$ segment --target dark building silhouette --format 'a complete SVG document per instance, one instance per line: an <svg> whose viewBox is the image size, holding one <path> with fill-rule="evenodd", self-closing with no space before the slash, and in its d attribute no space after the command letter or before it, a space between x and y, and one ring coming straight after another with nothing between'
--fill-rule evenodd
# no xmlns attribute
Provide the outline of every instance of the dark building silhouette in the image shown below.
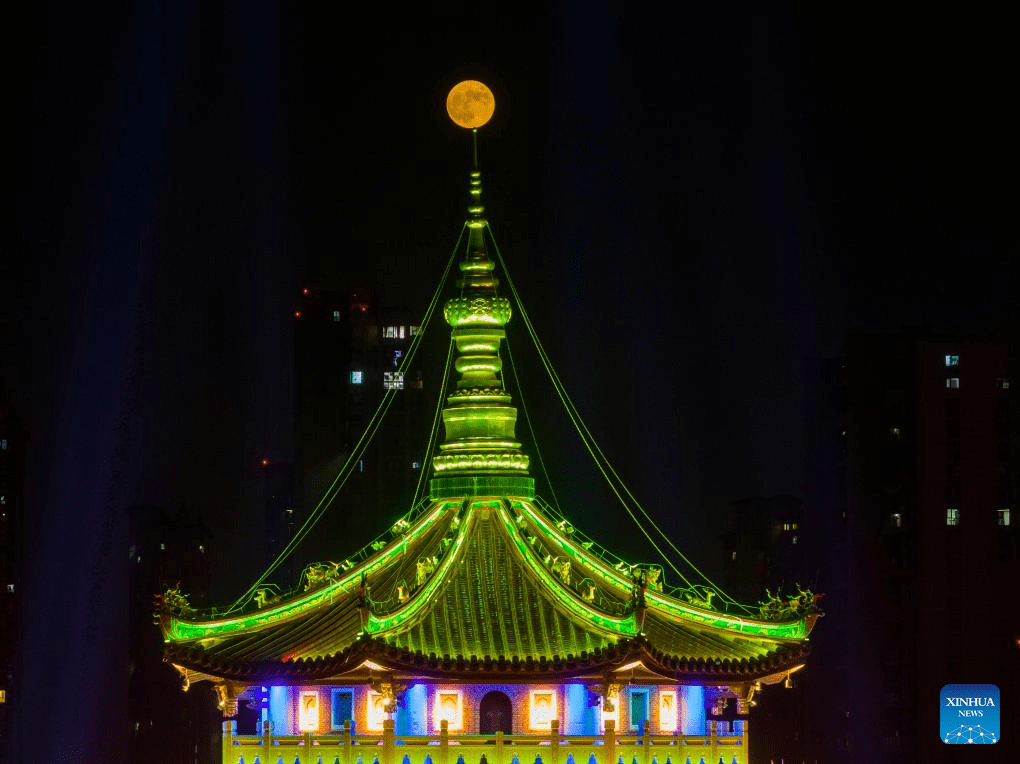
<svg viewBox="0 0 1020 764"><path fill-rule="evenodd" d="M19 702L20 658L21 635L23 619L22 580L24 565L23 549L24 525L24 495L26 460L27 432L16 412L6 399L4 389L0 384L0 762L6 763L13 732L12 726L16 717L15 708Z"/></svg>
<svg viewBox="0 0 1020 764"><path fill-rule="evenodd" d="M280 549L322 499L355 449L388 387L396 391L393 401L365 452L350 464L350 479L303 546L302 561L331 559L341 551L354 552L354 540L377 535L410 508L426 461L425 450L439 379L431 380L428 391L419 360L401 374L398 370L419 328L420 316L382 306L377 292L363 287L337 291L304 288L293 310L294 331L295 429L296 453L293 482L293 512L285 513L290 535L275 542ZM295 581L299 570L281 580Z"/></svg>
<svg viewBox="0 0 1020 764"><path fill-rule="evenodd" d="M129 509L129 586L128 623L131 631L129 643L129 738L130 760L155 764L189 764L218 761L219 716L209 687L199 686L181 694L182 679L179 673L163 660L163 643L153 626L155 608L154 597L168 588L179 586L188 596L192 607L205 607L209 581L209 558L215 542L200 519L183 506L175 515L153 505L138 505Z"/></svg>
<svg viewBox="0 0 1020 764"><path fill-rule="evenodd" d="M752 603L764 600L766 593L788 597L798 592L797 586L814 588L814 574L808 569L806 551L810 545L810 525L806 525L801 500L781 494L773 497L750 497L733 502L723 543L725 558L724 588L729 595L742 602ZM782 684L765 688L751 718L756 740L752 755L754 761L802 761L806 755L808 721L804 685L812 680L813 662ZM728 719L728 708L712 718Z"/></svg>
<svg viewBox="0 0 1020 764"><path fill-rule="evenodd" d="M849 638L850 762L951 762L952 750L938 739L938 697L943 684L998 684L1004 698L1016 698L1020 630L1013 588L1019 572L1016 544L1016 509L1020 428L1013 386L1018 377L1016 341L933 340L914 337L855 336L850 339L846 371L849 576ZM1015 711L1003 710L1003 736L994 753L996 760L1011 760L1018 748L1007 721Z"/></svg>

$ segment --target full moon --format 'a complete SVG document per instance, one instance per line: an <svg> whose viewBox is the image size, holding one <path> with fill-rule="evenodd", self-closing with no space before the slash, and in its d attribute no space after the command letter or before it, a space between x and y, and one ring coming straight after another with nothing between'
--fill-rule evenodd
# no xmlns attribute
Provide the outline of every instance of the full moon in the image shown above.
<svg viewBox="0 0 1020 764"><path fill-rule="evenodd" d="M448 95L446 104L448 113L453 122L464 128L477 128L482 126L490 120L494 112L495 102L492 91L483 83L473 80L467 80L459 83L452 88Z"/></svg>

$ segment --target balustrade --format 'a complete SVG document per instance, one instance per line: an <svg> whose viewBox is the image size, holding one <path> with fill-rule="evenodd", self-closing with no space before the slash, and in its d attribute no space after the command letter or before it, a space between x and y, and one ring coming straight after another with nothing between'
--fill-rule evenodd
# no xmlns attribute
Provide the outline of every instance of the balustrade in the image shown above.
<svg viewBox="0 0 1020 764"><path fill-rule="evenodd" d="M558 720L552 720L548 734L495 735L449 734L445 720L438 735L395 735L393 720L385 720L382 735L356 735L351 733L350 722L345 722L343 731L331 734L272 735L272 722L263 722L263 735L236 735L236 721L225 721L223 727L223 764L351 764L490 764L602 764L749 764L746 721L739 734L718 734L715 721L709 723L705 736L634 734L616 734L614 720L606 720L604 734L596 736L560 735Z"/></svg>

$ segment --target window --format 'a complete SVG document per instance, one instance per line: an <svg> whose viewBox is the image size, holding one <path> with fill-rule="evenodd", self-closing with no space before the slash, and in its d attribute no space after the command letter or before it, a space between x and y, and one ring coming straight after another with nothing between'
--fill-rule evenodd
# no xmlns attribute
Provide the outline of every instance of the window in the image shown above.
<svg viewBox="0 0 1020 764"><path fill-rule="evenodd" d="M1010 389L1010 382L1009 378L1001 377L996 379L996 387L999 389L1006 390Z"/></svg>
<svg viewBox="0 0 1020 764"><path fill-rule="evenodd" d="M417 335L420 330L420 326L410 326L409 329L409 335L412 337Z"/></svg>
<svg viewBox="0 0 1020 764"><path fill-rule="evenodd" d="M1006 527L1011 525L1011 512L1009 508L1002 508L997 510L997 523L999 526Z"/></svg>
<svg viewBox="0 0 1020 764"><path fill-rule="evenodd" d="M960 377L946 377L945 381L945 385L946 389L958 389L960 386Z"/></svg>
<svg viewBox="0 0 1020 764"><path fill-rule="evenodd" d="M955 367L959 365L959 355L945 355L945 367Z"/></svg>
<svg viewBox="0 0 1020 764"><path fill-rule="evenodd" d="M677 728L677 703L676 692L673 690L661 690L659 693L659 728L660 732L675 732Z"/></svg>
<svg viewBox="0 0 1020 764"><path fill-rule="evenodd" d="M450 730L460 730L462 726L462 696L460 690L439 690L436 694L434 704L434 725L436 730L440 730L442 721L446 721Z"/></svg>
<svg viewBox="0 0 1020 764"><path fill-rule="evenodd" d="M894 427L889 427L889 432L892 437L897 440L900 440L902 436L902 431L900 427Z"/></svg>
<svg viewBox="0 0 1020 764"><path fill-rule="evenodd" d="M345 721L352 721L352 727L353 725L354 693L352 689L332 689L331 717L331 725L332 729L342 729Z"/></svg>
<svg viewBox="0 0 1020 764"><path fill-rule="evenodd" d="M393 351L392 364L394 368L398 368L400 359L403 355L403 351L398 349Z"/></svg>
<svg viewBox="0 0 1020 764"><path fill-rule="evenodd" d="M338 310L333 310L332 313L332 318L334 322L340 322L341 318L341 312Z"/></svg>
<svg viewBox="0 0 1020 764"><path fill-rule="evenodd" d="M389 339L394 339L398 338L398 333L401 327L393 326L386 326L383 330L383 337Z"/></svg>
<svg viewBox="0 0 1020 764"><path fill-rule="evenodd" d="M639 730L644 723L648 720L648 689L636 689L631 691L629 699L630 701L630 730Z"/></svg>
<svg viewBox="0 0 1020 764"><path fill-rule="evenodd" d="M734 560L734 562L737 558L737 553L736 551L732 551L731 554L731 560Z"/></svg>
<svg viewBox="0 0 1020 764"><path fill-rule="evenodd" d="M415 461L413 462L412 463L412 470L420 470L422 466L421 462Z"/></svg>
<svg viewBox="0 0 1020 764"><path fill-rule="evenodd" d="M557 718L556 709L556 693L552 690L535 690L530 693L530 727L534 730L548 730L553 719Z"/></svg>
<svg viewBox="0 0 1020 764"><path fill-rule="evenodd" d="M383 385L384 389L400 390L404 389L404 374L399 372L384 372L384 376Z"/></svg>
<svg viewBox="0 0 1020 764"><path fill-rule="evenodd" d="M793 545L796 545L798 542L798 537L797 535L793 535L791 540Z"/></svg>
<svg viewBox="0 0 1020 764"><path fill-rule="evenodd" d="M891 522L893 527L898 528L902 527L902 513L893 513L891 516Z"/></svg>
<svg viewBox="0 0 1020 764"><path fill-rule="evenodd" d="M15 584L11 583L9 583L6 588L8 593L14 593L15 591Z"/></svg>
<svg viewBox="0 0 1020 764"><path fill-rule="evenodd" d="M364 460L359 460L358 465L358 471L363 473L365 471L365 467Z"/></svg>
<svg viewBox="0 0 1020 764"><path fill-rule="evenodd" d="M798 528L798 523L794 522L791 526L793 530L797 530Z"/></svg>
<svg viewBox="0 0 1020 764"><path fill-rule="evenodd" d="M363 384L363 372L360 370L354 370L350 372L350 380L351 384Z"/></svg>
<svg viewBox="0 0 1020 764"><path fill-rule="evenodd" d="M0 689L0 704L6 703L6 690L2 689Z"/></svg>
<svg viewBox="0 0 1020 764"><path fill-rule="evenodd" d="M946 513L946 526L955 526L959 525L959 512L958 508L947 508Z"/></svg>
<svg viewBox="0 0 1020 764"><path fill-rule="evenodd" d="M0 450L7 450L8 448L8 440L5 438L1 439L0 440Z"/></svg>
<svg viewBox="0 0 1020 764"><path fill-rule="evenodd" d="M299 701L299 730L303 732L312 731L317 731L319 722L318 707L318 693L314 691L300 692Z"/></svg>
<svg viewBox="0 0 1020 764"><path fill-rule="evenodd" d="M790 523L783 523L783 530L785 531L789 531L791 528Z"/></svg>

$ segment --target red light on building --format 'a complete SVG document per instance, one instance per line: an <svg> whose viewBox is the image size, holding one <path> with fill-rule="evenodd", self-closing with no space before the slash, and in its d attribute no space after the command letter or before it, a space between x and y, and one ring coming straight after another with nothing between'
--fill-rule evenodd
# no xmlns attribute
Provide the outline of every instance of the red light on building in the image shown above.
<svg viewBox="0 0 1020 764"><path fill-rule="evenodd" d="M295 311L294 313L294 317L296 318L300 318L302 316L302 312L300 311Z"/></svg>
<svg viewBox="0 0 1020 764"><path fill-rule="evenodd" d="M302 291L303 295L308 295L309 293L309 289L307 288L303 288Z"/></svg>
<svg viewBox="0 0 1020 764"><path fill-rule="evenodd" d="M268 466L270 463L269 459L265 457L264 456L261 460L261 465L264 467Z"/></svg>

